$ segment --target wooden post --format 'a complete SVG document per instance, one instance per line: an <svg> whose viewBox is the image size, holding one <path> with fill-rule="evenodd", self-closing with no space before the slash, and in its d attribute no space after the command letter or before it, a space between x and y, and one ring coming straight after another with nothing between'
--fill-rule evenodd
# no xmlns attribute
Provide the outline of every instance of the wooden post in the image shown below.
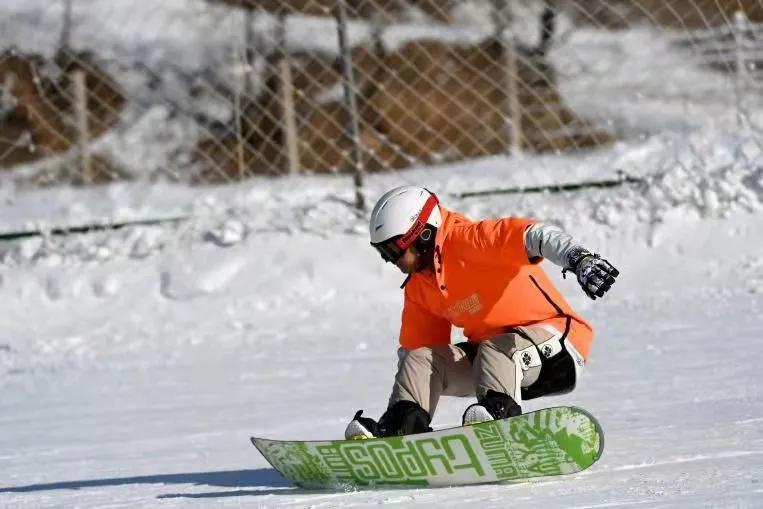
<svg viewBox="0 0 763 509"><path fill-rule="evenodd" d="M234 117L236 137L236 160L239 180L243 180L247 175L244 149L245 142L242 130L241 93L241 87L237 87L234 97Z"/></svg>
<svg viewBox="0 0 763 509"><path fill-rule="evenodd" d="M510 139L510 149L512 154L519 155L522 153L524 142L522 119L522 112L519 89L520 82L518 74L516 47L511 39L506 38L504 43L506 63L506 74L507 90L509 106L509 116L511 120Z"/></svg>
<svg viewBox="0 0 763 509"><path fill-rule="evenodd" d="M280 53L277 70L279 82L282 141L282 149L291 175L296 175L299 171L300 166L298 137L294 96L294 90L290 56L286 31L286 24L287 6L282 6L277 17L276 34L275 38L277 47Z"/></svg>
<svg viewBox="0 0 763 509"><path fill-rule="evenodd" d="M73 73L75 105L76 124L78 139L78 145L83 182L90 185L93 181L92 160L89 145L89 126L86 81L84 71L78 70Z"/></svg>
<svg viewBox="0 0 763 509"><path fill-rule="evenodd" d="M351 53L349 46L347 30L347 11L346 0L337 0L336 16L340 54L342 65L342 70L345 105L350 117L346 128L352 143L352 160L354 168L354 178L356 206L359 211L365 212L365 200L363 194L364 168L362 156L362 149L360 135L360 123L357 103L355 79Z"/></svg>
<svg viewBox="0 0 763 509"><path fill-rule="evenodd" d="M8 71L5 72L2 91L0 91L0 108L4 109L7 107L12 110L15 106L16 100L13 94L13 90L15 85L15 74Z"/></svg>
<svg viewBox="0 0 763 509"><path fill-rule="evenodd" d="M279 75L282 96L281 100L282 118L284 133L284 142L290 174L293 175L298 174L300 165L296 117L294 98L294 90L292 77L290 60L288 57L288 50L284 49L284 54L279 63Z"/></svg>
<svg viewBox="0 0 763 509"><path fill-rule="evenodd" d="M509 34L509 23L508 0L493 0L493 11L495 27L494 36L501 41L503 50L504 83L506 99L503 109L503 114L506 121L506 149L509 154L519 155L522 151L523 145L522 111L519 90L519 81L516 48Z"/></svg>

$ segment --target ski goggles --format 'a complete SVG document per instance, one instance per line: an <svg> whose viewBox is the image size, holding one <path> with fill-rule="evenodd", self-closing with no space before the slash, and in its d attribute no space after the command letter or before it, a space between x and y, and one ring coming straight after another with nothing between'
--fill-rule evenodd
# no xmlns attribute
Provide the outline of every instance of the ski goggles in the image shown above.
<svg viewBox="0 0 763 509"><path fill-rule="evenodd" d="M403 236L397 236L382 242L374 244L374 243L371 244L380 254L383 260L395 264L400 259L405 252L405 249L400 248L397 242Z"/></svg>
<svg viewBox="0 0 763 509"><path fill-rule="evenodd" d="M426 227L427 220L438 203L437 197L432 193L427 200L411 226L405 234L393 237L385 241L371 244L381 255L384 260L395 264L402 256L405 252L416 240Z"/></svg>

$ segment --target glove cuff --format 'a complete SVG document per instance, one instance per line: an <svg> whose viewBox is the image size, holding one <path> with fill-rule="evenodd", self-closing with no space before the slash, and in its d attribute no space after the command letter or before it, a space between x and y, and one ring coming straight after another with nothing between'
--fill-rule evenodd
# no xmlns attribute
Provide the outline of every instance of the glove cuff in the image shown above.
<svg viewBox="0 0 763 509"><path fill-rule="evenodd" d="M571 271L576 273L579 265L581 261L590 256L594 256L588 250L581 246L576 246L571 248L567 255L565 271Z"/></svg>

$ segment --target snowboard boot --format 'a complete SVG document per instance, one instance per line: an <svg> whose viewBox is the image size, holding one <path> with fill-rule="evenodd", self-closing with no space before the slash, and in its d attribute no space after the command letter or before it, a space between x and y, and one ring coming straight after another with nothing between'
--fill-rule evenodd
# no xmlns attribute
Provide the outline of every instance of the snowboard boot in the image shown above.
<svg viewBox="0 0 763 509"><path fill-rule="evenodd" d="M381 435L380 434L378 423L372 419L367 417L362 417L363 410L358 410L353 419L348 425L345 431L345 439L350 440L367 439L376 437Z"/></svg>
<svg viewBox="0 0 763 509"><path fill-rule="evenodd" d="M479 400L478 403L470 405L465 411L462 418L462 424L465 425L517 416L522 414L521 407L508 395L497 391L489 390L484 397Z"/></svg>
<svg viewBox="0 0 763 509"><path fill-rule="evenodd" d="M405 400L401 400L392 405L382 416L379 421L379 430L382 436L408 435L427 432L433 430L429 426L431 419L430 415L421 406L414 402Z"/></svg>

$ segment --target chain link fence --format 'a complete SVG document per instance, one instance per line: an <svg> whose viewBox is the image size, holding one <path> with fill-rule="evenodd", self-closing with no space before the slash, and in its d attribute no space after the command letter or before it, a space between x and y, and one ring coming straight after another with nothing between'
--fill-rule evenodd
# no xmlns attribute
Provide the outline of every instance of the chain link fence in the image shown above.
<svg viewBox="0 0 763 509"><path fill-rule="evenodd" d="M763 3L757 0L287 0L174 0L162 2L122 2L103 0L30 1L0 8L0 174L17 188L96 186L114 182L168 182L186 186L207 186L282 175L334 174L356 188L356 205L363 207L363 178L373 174L503 157L607 151L628 140L645 138L691 118L693 105L736 119L737 125L757 129L748 112L759 105L763 30ZM682 106L679 112L666 113L665 104Z"/></svg>

